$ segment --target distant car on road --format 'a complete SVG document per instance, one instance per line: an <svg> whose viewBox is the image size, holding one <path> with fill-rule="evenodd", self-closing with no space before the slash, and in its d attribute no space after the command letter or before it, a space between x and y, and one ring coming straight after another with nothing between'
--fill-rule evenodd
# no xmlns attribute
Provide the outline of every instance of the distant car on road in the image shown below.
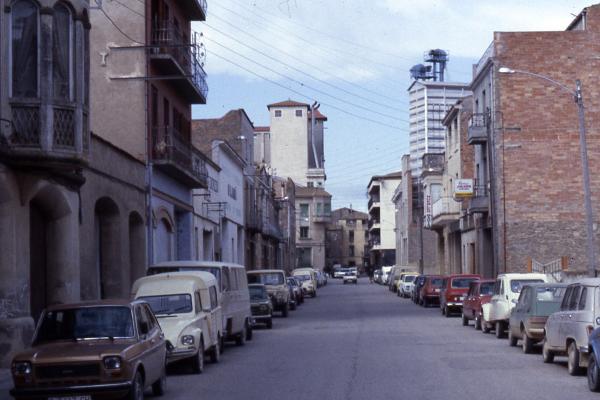
<svg viewBox="0 0 600 400"><path fill-rule="evenodd" d="M416 278L417 278L418 274L414 273L406 273L399 282L399 286L398 288L397 295L403 297L409 297L412 295L412 291L414 287L414 283Z"/></svg>
<svg viewBox="0 0 600 400"><path fill-rule="evenodd" d="M480 275L468 274L456 274L444 277L443 285L440 292L440 306L442 315L449 317L452 312L457 312L462 313L463 302L468 292L470 283L481 279Z"/></svg>
<svg viewBox="0 0 600 400"><path fill-rule="evenodd" d="M346 272L343 278L343 282L344 284L348 283L352 283L357 284L358 282L358 278L355 272Z"/></svg>
<svg viewBox="0 0 600 400"><path fill-rule="evenodd" d="M314 298L317 294L317 290L316 273L314 269L310 268L301 268L295 269L292 273L292 275L301 281L302 289L305 295L309 295Z"/></svg>
<svg viewBox="0 0 600 400"><path fill-rule="evenodd" d="M248 286L250 294L250 298L252 315L254 321L254 325L259 324L265 324L268 329L272 329L272 322L273 306L265 285L261 284L249 284Z"/></svg>
<svg viewBox="0 0 600 400"><path fill-rule="evenodd" d="M482 305L489 302L493 294L493 290L496 280L490 279L486 280L471 281L469 285L469 290L463 303L462 314L462 326L468 326L470 320L474 321L475 330L481 330L481 321Z"/></svg>
<svg viewBox="0 0 600 400"><path fill-rule="evenodd" d="M420 298L420 304L425 307L427 307L432 304L439 304L440 293L442 286L443 280L443 276L439 275L428 275L425 279L424 283L421 289Z"/></svg>
<svg viewBox="0 0 600 400"><path fill-rule="evenodd" d="M167 347L164 335L149 305L143 301L107 301L101 301L51 306L42 313L30 348L15 355L12 362L12 372L14 387L9 393L17 399L89 399L93 398L114 399L124 398L141 399L146 388L151 387L155 395L162 395L166 387L166 367Z"/></svg>
<svg viewBox="0 0 600 400"><path fill-rule="evenodd" d="M600 328L596 328L591 332L589 339L589 346L588 352L589 356L587 373L587 377L588 387L591 391L596 392L600 392Z"/></svg>
<svg viewBox="0 0 600 400"><path fill-rule="evenodd" d="M288 285L287 286L285 271L276 269L265 269L263 270L253 270L247 272L248 282L250 284L256 283L265 285L269 294L275 310L280 312L283 317L288 318L290 307L290 293Z"/></svg>
<svg viewBox="0 0 600 400"><path fill-rule="evenodd" d="M420 304L421 298L420 300L421 290L425 282L426 276L427 275L420 275L415 279L412 294L412 301L416 304Z"/></svg>
<svg viewBox="0 0 600 400"><path fill-rule="evenodd" d="M555 283L546 283L544 284L536 284L524 285L516 305L513 309L509 320L508 335L510 346L516 346L518 341L521 340L523 353L530 353L533 349L534 344L544 339L544 327L549 315L559 311L562 300L566 290L567 284Z"/></svg>
<svg viewBox="0 0 600 400"><path fill-rule="evenodd" d="M302 304L304 301L304 295L301 287L301 283L297 278L292 276L293 277L288 277L286 278L288 283L292 288L293 294L295 298L296 304L297 305Z"/></svg>

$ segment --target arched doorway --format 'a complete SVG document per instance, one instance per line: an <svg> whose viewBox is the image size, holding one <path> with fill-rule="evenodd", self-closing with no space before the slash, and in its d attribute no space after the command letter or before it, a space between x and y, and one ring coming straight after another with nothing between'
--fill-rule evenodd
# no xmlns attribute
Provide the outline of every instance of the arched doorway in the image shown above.
<svg viewBox="0 0 600 400"><path fill-rule="evenodd" d="M39 201L32 201L30 204L30 307L32 318L36 321L45 307L49 305L48 292L48 256L48 250L49 230L50 219L48 214Z"/></svg>
<svg viewBox="0 0 600 400"><path fill-rule="evenodd" d="M96 202L95 209L96 254L96 261L98 274L99 292L99 297L103 299L108 298L120 297L125 294L123 291L123 279L121 265L121 240L119 222L119 210L117 204L111 199L107 197L103 197Z"/></svg>
<svg viewBox="0 0 600 400"><path fill-rule="evenodd" d="M160 262L173 260L174 253L173 249L174 241L174 225L170 216L165 210L160 210L157 216L156 230L154 237L155 243L154 250L155 248L154 254L155 262Z"/></svg>
<svg viewBox="0 0 600 400"><path fill-rule="evenodd" d="M136 212L131 212L129 218L129 249L130 271L130 282L132 283L140 277L145 275L145 259L146 243L144 223L142 217Z"/></svg>

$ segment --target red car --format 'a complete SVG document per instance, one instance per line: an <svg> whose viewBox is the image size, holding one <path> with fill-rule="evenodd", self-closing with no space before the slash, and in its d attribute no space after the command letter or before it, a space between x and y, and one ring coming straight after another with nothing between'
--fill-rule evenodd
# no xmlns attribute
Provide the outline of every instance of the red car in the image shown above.
<svg viewBox="0 0 600 400"><path fill-rule="evenodd" d="M422 306L427 307L431 304L439 303L440 293L444 277L440 275L427 275L423 286L421 289L420 297Z"/></svg>
<svg viewBox="0 0 600 400"><path fill-rule="evenodd" d="M443 285L440 295L440 307L443 315L449 317L452 312L462 312L463 302L469 290L470 283L481 279L481 275L467 274L457 274L453 275L449 275L444 278Z"/></svg>
<svg viewBox="0 0 600 400"><path fill-rule="evenodd" d="M468 293L463 303L462 316L462 322L463 326L468 326L470 320L475 320L475 329L479 330L481 329L482 307L483 304L490 302L493 292L495 281L491 279L474 281L470 283Z"/></svg>

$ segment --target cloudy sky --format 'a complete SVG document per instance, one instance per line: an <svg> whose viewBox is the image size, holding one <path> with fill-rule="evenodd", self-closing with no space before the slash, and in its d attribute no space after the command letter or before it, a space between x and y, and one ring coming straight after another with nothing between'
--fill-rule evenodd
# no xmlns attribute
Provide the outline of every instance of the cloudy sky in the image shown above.
<svg viewBox="0 0 600 400"><path fill-rule="evenodd" d="M315 100L321 103L321 111L328 116L325 149L327 179L326 188L333 196L333 208L352 205L356 209L366 209L366 186L371 176L399 170L401 156L408 152L407 89L410 83L409 70L412 65L423 62L423 52L433 48L446 49L450 55L446 81L470 82L471 68L491 42L493 31L563 30L582 9L592 3L588 0L503 1L405 0L208 0L207 22L194 24L194 29L202 33L205 46L209 89L208 105L194 106L193 118L212 118L221 116L231 109L244 108L256 125L269 125L266 104L290 98L308 103Z"/></svg>

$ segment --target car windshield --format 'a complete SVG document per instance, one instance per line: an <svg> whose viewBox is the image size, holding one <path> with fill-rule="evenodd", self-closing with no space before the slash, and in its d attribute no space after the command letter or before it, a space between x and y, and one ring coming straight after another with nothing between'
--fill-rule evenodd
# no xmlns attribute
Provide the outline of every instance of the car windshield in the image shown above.
<svg viewBox="0 0 600 400"><path fill-rule="evenodd" d="M432 278L431 281L431 286L434 287L441 287L442 285L442 278Z"/></svg>
<svg viewBox="0 0 600 400"><path fill-rule="evenodd" d="M282 273L253 273L248 275L248 283L258 283L266 285L280 285L284 284L284 277Z"/></svg>
<svg viewBox="0 0 600 400"><path fill-rule="evenodd" d="M451 286L453 288L458 288L465 289L469 287L470 282L471 282L478 279L474 277L470 277L472 278L456 278L452 279Z"/></svg>
<svg viewBox="0 0 600 400"><path fill-rule="evenodd" d="M266 300L268 297L266 289L264 287L256 286L249 286L250 298L252 300Z"/></svg>
<svg viewBox="0 0 600 400"><path fill-rule="evenodd" d="M480 288L480 295L492 295L493 293L494 286L495 282L484 282L486 283L481 283Z"/></svg>
<svg viewBox="0 0 600 400"><path fill-rule="evenodd" d="M536 290L536 295L537 301L542 302L558 302L562 301L566 288L562 287L537 287Z"/></svg>
<svg viewBox="0 0 600 400"><path fill-rule="evenodd" d="M411 275L409 275L404 277L404 282L405 282L409 283L414 281L416 277L417 276Z"/></svg>
<svg viewBox="0 0 600 400"><path fill-rule="evenodd" d="M310 280L310 275L294 275L295 277L296 278L301 281L306 281Z"/></svg>
<svg viewBox="0 0 600 400"><path fill-rule="evenodd" d="M511 280L510 283L511 291L514 293L520 293L523 285L531 283L543 283L543 280L539 279L532 279L530 280Z"/></svg>
<svg viewBox="0 0 600 400"><path fill-rule="evenodd" d="M168 294L170 295L150 296L139 297L148 303L153 311L157 315L167 315L188 313L192 311L192 302L190 294Z"/></svg>
<svg viewBox="0 0 600 400"><path fill-rule="evenodd" d="M297 286L297 283L295 279L288 278L287 281L288 284L292 286Z"/></svg>
<svg viewBox="0 0 600 400"><path fill-rule="evenodd" d="M68 340L88 339L97 338L112 338L134 337L134 331L131 311L129 307L121 306L99 306L95 307L86 307L52 311L45 312L35 339L34 343Z"/></svg>

